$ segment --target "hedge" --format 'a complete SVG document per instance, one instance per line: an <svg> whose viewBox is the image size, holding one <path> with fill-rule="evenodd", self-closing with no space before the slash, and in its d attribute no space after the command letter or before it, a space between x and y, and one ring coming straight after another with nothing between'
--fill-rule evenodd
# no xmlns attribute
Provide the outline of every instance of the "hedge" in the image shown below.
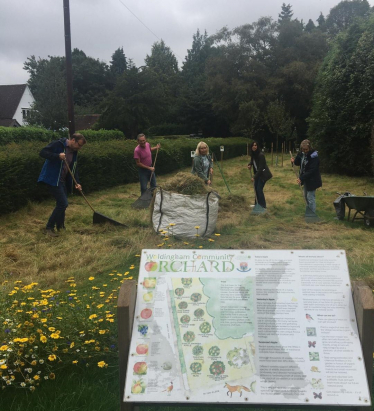
<svg viewBox="0 0 374 411"><path fill-rule="evenodd" d="M68 137L68 130L63 130L57 132L38 127L0 127L0 145L5 145L13 143L34 142L48 142L63 137ZM77 132L81 132L89 142L115 140L124 140L125 138L123 132L116 130L85 130Z"/></svg>
<svg viewBox="0 0 374 411"><path fill-rule="evenodd" d="M0 147L0 214L11 212L25 206L28 200L39 201L49 196L48 191L43 184L37 184L37 180L44 161L38 154L46 144L39 142L19 144L10 144L6 146ZM81 183L86 193L132 182L138 181L138 174L133 157L133 152L137 142L133 140L111 140L109 141L88 143L79 153L79 172ZM163 139L157 140L162 144L157 158L156 169L156 174L165 174L191 165L191 151L196 149L197 141L185 138L181 138L177 141ZM204 140L219 159L220 157L219 145L225 145L224 159L227 159L246 154L246 145L249 140L242 138L208 138Z"/></svg>

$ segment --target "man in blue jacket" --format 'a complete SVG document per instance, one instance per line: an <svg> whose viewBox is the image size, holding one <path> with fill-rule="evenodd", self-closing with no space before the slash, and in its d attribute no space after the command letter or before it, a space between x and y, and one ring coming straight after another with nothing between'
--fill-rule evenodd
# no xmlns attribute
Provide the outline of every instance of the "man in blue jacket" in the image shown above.
<svg viewBox="0 0 374 411"><path fill-rule="evenodd" d="M314 149L313 149L309 140L303 140L300 145L300 150L301 150L295 158L291 158L291 162L300 167L299 177L296 182L304 187L304 195L307 204L311 211L316 212L316 189L322 186L322 181L319 169L319 161L318 152Z"/></svg>
<svg viewBox="0 0 374 411"><path fill-rule="evenodd" d="M53 237L59 236L55 231L55 227L59 231L65 228L65 211L68 206L67 194L68 188L71 193L73 189L73 181L67 168L66 163L67 162L78 184L74 187L79 190L82 190L79 180L77 169L77 152L86 144L86 140L82 134L75 133L70 140L65 138L53 141L41 150L39 155L46 160L41 171L38 181L47 184L49 190L56 200L56 205L46 225L46 235Z"/></svg>

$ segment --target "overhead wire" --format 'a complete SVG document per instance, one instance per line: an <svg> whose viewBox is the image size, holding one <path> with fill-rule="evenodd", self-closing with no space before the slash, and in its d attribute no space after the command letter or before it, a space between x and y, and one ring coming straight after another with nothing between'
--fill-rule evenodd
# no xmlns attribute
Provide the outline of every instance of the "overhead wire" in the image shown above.
<svg viewBox="0 0 374 411"><path fill-rule="evenodd" d="M119 1L134 17L150 32L159 40L161 41L162 39L155 34L146 24L141 21L141 19L136 16L129 8L126 4L124 4L122 0L119 0ZM174 53L176 56L182 60L184 60L178 54Z"/></svg>

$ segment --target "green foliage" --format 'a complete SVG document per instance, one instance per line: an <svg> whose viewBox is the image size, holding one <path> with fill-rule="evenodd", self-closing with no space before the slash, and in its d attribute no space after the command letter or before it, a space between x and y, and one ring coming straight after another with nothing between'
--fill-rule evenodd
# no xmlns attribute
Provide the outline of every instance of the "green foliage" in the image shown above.
<svg viewBox="0 0 374 411"><path fill-rule="evenodd" d="M68 138L68 130L55 131L47 130L41 127L36 127L28 126L26 127L20 127L16 128L6 127L0 127L0 146L13 143L32 142L49 142L63 137ZM125 137L121 131L117 130L102 130L84 130L80 133L84 135L88 142L115 140L123 140Z"/></svg>
<svg viewBox="0 0 374 411"><path fill-rule="evenodd" d="M135 66L125 72L117 81L114 89L103 103L103 113L98 120L97 127L102 128L111 129L115 128L124 132L127 137L134 138L141 132L157 121L166 107L166 103L164 97L164 88L156 72L147 68L139 71Z"/></svg>
<svg viewBox="0 0 374 411"><path fill-rule="evenodd" d="M339 33L345 30L353 23L356 18L361 17L367 17L370 11L370 6L367 0L342 0L339 4L331 9L325 23L325 27L327 31L330 35L335 36Z"/></svg>
<svg viewBox="0 0 374 411"><path fill-rule="evenodd" d="M112 59L110 63L110 69L114 76L117 77L123 74L127 69L127 61L126 57L124 53L123 47L116 49L112 56Z"/></svg>
<svg viewBox="0 0 374 411"><path fill-rule="evenodd" d="M35 99L28 121L30 125L42 125L47 128L53 130L58 130L67 126L68 122L67 109L66 105L67 97L66 75L65 60L63 57L57 57L51 56L47 59L36 59L35 56L30 56L24 64L24 69L29 72L30 77L28 84Z"/></svg>
<svg viewBox="0 0 374 411"><path fill-rule="evenodd" d="M374 109L374 84L372 80L374 75L374 54L372 46L374 39L374 15L370 19L358 21L351 25L348 30L337 37L330 52L325 60L318 77L310 122L309 136L319 149L323 167L330 172L338 172L353 175L366 175L372 172L370 166L371 160L370 143Z"/></svg>
<svg viewBox="0 0 374 411"><path fill-rule="evenodd" d="M24 64L24 69L29 73L30 77L28 84L35 99L35 103L28 119L29 125L42 125L47 128L53 130L58 130L68 125L67 103L66 69L65 57L50 56L46 59L36 59L35 56L30 56ZM88 107L92 110L96 110L102 100L113 86L113 82L112 75L108 67L105 63L93 58L89 57L82 51L78 49L74 49L72 53L74 104L81 107Z"/></svg>
<svg viewBox="0 0 374 411"><path fill-rule="evenodd" d="M5 214L25 206L28 200L41 200L49 196L48 192L44 186L36 183L44 160L38 154L45 144L37 142L18 144L10 144L0 147L0 190L2 194L0 198L0 214ZM114 140L102 141L99 137L98 141L90 142L80 152L78 161L80 178L84 191L89 192L138 181L138 174L133 157L136 140ZM180 138L176 140L158 140L163 148L159 151L156 169L156 174L163 174L189 166L191 162L190 151L195 150L197 144L196 140L185 138ZM205 140L212 151L219 155L219 145L225 145L225 158L235 157L246 152L246 140L238 138L223 139L215 138L206 138Z"/></svg>
<svg viewBox="0 0 374 411"><path fill-rule="evenodd" d="M282 23L290 21L293 15L292 8L291 4L286 5L285 3L282 3L281 9L281 13L279 14L278 23L282 24Z"/></svg>
<svg viewBox="0 0 374 411"><path fill-rule="evenodd" d="M68 135L63 135L63 133L58 133L39 127L17 127L16 128L10 127L0 127L0 145L4 145L12 143L20 143L30 141L49 142L60 137L65 137Z"/></svg>

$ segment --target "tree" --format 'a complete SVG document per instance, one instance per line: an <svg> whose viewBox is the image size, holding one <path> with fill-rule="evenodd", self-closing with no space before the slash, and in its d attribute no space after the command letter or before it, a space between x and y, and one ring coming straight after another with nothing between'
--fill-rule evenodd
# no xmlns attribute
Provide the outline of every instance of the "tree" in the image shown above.
<svg viewBox="0 0 374 411"><path fill-rule="evenodd" d="M233 132L236 133L242 134L250 139L254 139L256 135L262 128L264 124L264 119L260 109L257 105L255 101L251 101L247 102L244 102L239 105L239 113L237 122L233 128Z"/></svg>
<svg viewBox="0 0 374 411"><path fill-rule="evenodd" d="M147 55L145 59L146 66L161 74L168 76L176 75L178 72L178 63L176 57L168 46L167 47L165 43L162 39L160 42L155 42L152 47L151 55Z"/></svg>
<svg viewBox="0 0 374 411"><path fill-rule="evenodd" d="M164 89L156 73L152 70L147 68L139 69L135 67L130 67L118 80L114 89L103 102L102 107L102 114L98 122L97 128L116 129L123 131L128 138L135 138L138 133L143 131L151 125L156 123L165 110L166 106L164 96Z"/></svg>
<svg viewBox="0 0 374 411"><path fill-rule="evenodd" d="M320 12L320 14L317 20L316 20L318 24L318 28L323 29L324 29L324 28L326 21L324 16L322 12Z"/></svg>
<svg viewBox="0 0 374 411"><path fill-rule="evenodd" d="M109 69L106 63L88 56L81 50L74 48L72 52L73 83L74 99L74 104L81 107L89 107L91 111L95 112L100 104L107 94L108 90L112 88L112 86Z"/></svg>
<svg viewBox="0 0 374 411"><path fill-rule="evenodd" d="M264 109L269 92L269 79L274 68L274 48L276 43L277 29L277 23L270 18L265 17L252 24L243 25L230 31L225 27L212 38L215 45L215 52L207 63L207 74L206 89L211 98L214 113L230 125L231 132L241 129L243 120L239 120L240 106L246 107L244 103L254 102L259 109Z"/></svg>
<svg viewBox="0 0 374 411"><path fill-rule="evenodd" d="M117 77L123 74L127 69L127 61L126 57L124 53L123 47L116 49L115 51L112 55L112 59L110 63L110 70L113 74L116 78Z"/></svg>
<svg viewBox="0 0 374 411"><path fill-rule="evenodd" d="M156 42L153 44L151 54L146 56L145 61L147 69L152 70L163 88L164 107L166 108L160 115L158 122L154 125L172 122L175 118L177 110L177 99L179 91L179 72L177 59L169 47L168 47L162 39L160 42Z"/></svg>
<svg viewBox="0 0 374 411"><path fill-rule="evenodd" d="M310 32L316 28L316 27L314 23L310 18L307 24L306 23L305 30L306 32Z"/></svg>
<svg viewBox="0 0 374 411"><path fill-rule="evenodd" d="M178 121L188 127L191 131L195 133L201 130L203 134L213 136L222 134L223 128L227 130L227 126L223 126L222 122L214 113L212 107L212 100L205 87L207 77L206 72L206 65L209 58L216 52L212 46L212 41L209 37L206 31L202 35L199 30L193 36L192 49L188 49L186 58L183 63L180 81L181 87L178 99Z"/></svg>
<svg viewBox="0 0 374 411"><path fill-rule="evenodd" d="M329 14L326 20L326 28L328 33L333 36L337 35L338 33L347 29L353 22L357 17L367 17L370 10L370 6L367 0L343 0L336 6L331 9Z"/></svg>
<svg viewBox="0 0 374 411"><path fill-rule="evenodd" d="M32 112L27 122L31 125L42 125L48 129L57 130L61 128L67 127L68 123L67 104L67 96L66 75L65 62L64 58L58 57L48 56L48 59L36 59L33 54L24 64L24 68L30 75L28 82L29 87L35 98L35 102L32 108Z"/></svg>
<svg viewBox="0 0 374 411"><path fill-rule="evenodd" d="M291 4L286 5L284 2L281 7L281 12L278 16L278 23L280 24L291 21L293 15L292 8Z"/></svg>
<svg viewBox="0 0 374 411"><path fill-rule="evenodd" d="M373 122L374 104L374 54L372 45L374 41L374 15L370 19L357 20L351 24L346 32L341 33L335 40L324 62L317 79L315 92L313 98L313 109L309 121L310 126L308 133L318 147L322 163L326 171L354 175L365 175L372 174L369 165L374 154L370 149L370 141Z"/></svg>
<svg viewBox="0 0 374 411"><path fill-rule="evenodd" d="M278 101L280 100L275 100L269 104L266 111L265 120L267 125L269 129L276 137L276 143L275 147L277 154L279 147L279 137L283 138L283 140L286 140L287 136L291 135L292 130L294 126L294 122L291 118L289 114L286 110L284 102Z"/></svg>

